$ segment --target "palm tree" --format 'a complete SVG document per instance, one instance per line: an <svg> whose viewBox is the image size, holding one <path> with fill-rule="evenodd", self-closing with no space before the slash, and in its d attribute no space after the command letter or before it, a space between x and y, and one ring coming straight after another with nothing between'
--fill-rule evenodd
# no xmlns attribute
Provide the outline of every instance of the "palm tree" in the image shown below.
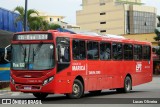
<svg viewBox="0 0 160 107"><path fill-rule="evenodd" d="M34 21L38 19L39 20L40 20L38 15L38 11L37 11L33 9L29 9L27 12L27 18L28 24L27 24L29 28L31 26L29 25L33 25L31 24L36 22ZM17 18L16 21L21 21L24 26L24 23L23 23L25 11L23 7L22 6L18 6L13 10L16 11L20 14ZM34 15L34 16L33 17L33 15Z"/></svg>
<svg viewBox="0 0 160 107"><path fill-rule="evenodd" d="M43 18L38 15L38 11L34 10L35 9L31 9L27 11L27 20L28 18L27 22L28 21L27 25L29 28L29 29L33 31L38 30L42 30L55 29L60 28L60 25L56 24L48 24L50 23L44 20L43 19ZM22 6L18 6L13 10L16 11L20 14L17 18L16 21L21 21L24 26L24 23L23 23L25 11L23 7Z"/></svg>

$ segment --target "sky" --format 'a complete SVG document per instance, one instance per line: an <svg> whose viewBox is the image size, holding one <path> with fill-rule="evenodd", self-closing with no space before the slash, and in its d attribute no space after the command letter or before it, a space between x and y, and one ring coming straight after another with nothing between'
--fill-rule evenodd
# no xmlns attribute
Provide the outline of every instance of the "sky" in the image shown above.
<svg viewBox="0 0 160 107"><path fill-rule="evenodd" d="M82 4L82 0L28 0L28 9L34 9L46 12L54 15L58 15L65 16L64 22L65 21L71 24L76 24L76 12L77 10L81 10L82 9L81 4ZM17 6L24 6L25 4L25 0L0 0L0 7L7 9L12 10ZM160 0L142 0L142 3L146 3L144 4L148 6L153 6L157 8L157 12L159 16L160 14Z"/></svg>

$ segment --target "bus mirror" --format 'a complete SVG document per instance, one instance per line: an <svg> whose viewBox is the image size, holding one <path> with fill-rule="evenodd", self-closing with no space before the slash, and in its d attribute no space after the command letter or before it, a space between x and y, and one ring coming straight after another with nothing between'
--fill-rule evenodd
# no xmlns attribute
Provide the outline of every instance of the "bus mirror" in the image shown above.
<svg viewBox="0 0 160 107"><path fill-rule="evenodd" d="M10 62L11 56L11 45L7 45L9 46L5 47L5 52L4 59L6 62Z"/></svg>

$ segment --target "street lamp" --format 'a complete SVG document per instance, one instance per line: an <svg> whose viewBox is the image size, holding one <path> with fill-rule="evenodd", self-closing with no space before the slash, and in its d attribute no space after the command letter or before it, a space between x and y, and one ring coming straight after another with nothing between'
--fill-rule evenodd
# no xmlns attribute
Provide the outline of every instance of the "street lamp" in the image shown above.
<svg viewBox="0 0 160 107"><path fill-rule="evenodd" d="M24 22L24 31L27 31L27 10L28 2L27 4L28 0L25 0L25 9Z"/></svg>

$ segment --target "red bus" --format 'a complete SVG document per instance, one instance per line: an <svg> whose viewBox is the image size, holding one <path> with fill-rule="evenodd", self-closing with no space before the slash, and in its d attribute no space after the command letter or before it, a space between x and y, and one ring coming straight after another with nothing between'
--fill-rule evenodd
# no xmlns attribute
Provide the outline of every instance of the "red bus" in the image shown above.
<svg viewBox="0 0 160 107"><path fill-rule="evenodd" d="M70 98L79 98L83 96L86 91L93 93L99 93L105 89L114 89L119 92L123 92L127 93L131 91L133 86L139 85L145 83L152 81L152 65L153 63L151 55L152 51L151 47L151 43L147 42L142 42L128 39L118 38L113 38L101 35L79 34L76 33L74 34L66 32L59 32L55 30L50 30L48 31L42 31L26 32L16 33L13 37L11 48L12 49L11 72L11 79L10 86L12 91L18 91L26 93L33 93L34 96L38 98L45 98L49 94L64 94Z"/></svg>

